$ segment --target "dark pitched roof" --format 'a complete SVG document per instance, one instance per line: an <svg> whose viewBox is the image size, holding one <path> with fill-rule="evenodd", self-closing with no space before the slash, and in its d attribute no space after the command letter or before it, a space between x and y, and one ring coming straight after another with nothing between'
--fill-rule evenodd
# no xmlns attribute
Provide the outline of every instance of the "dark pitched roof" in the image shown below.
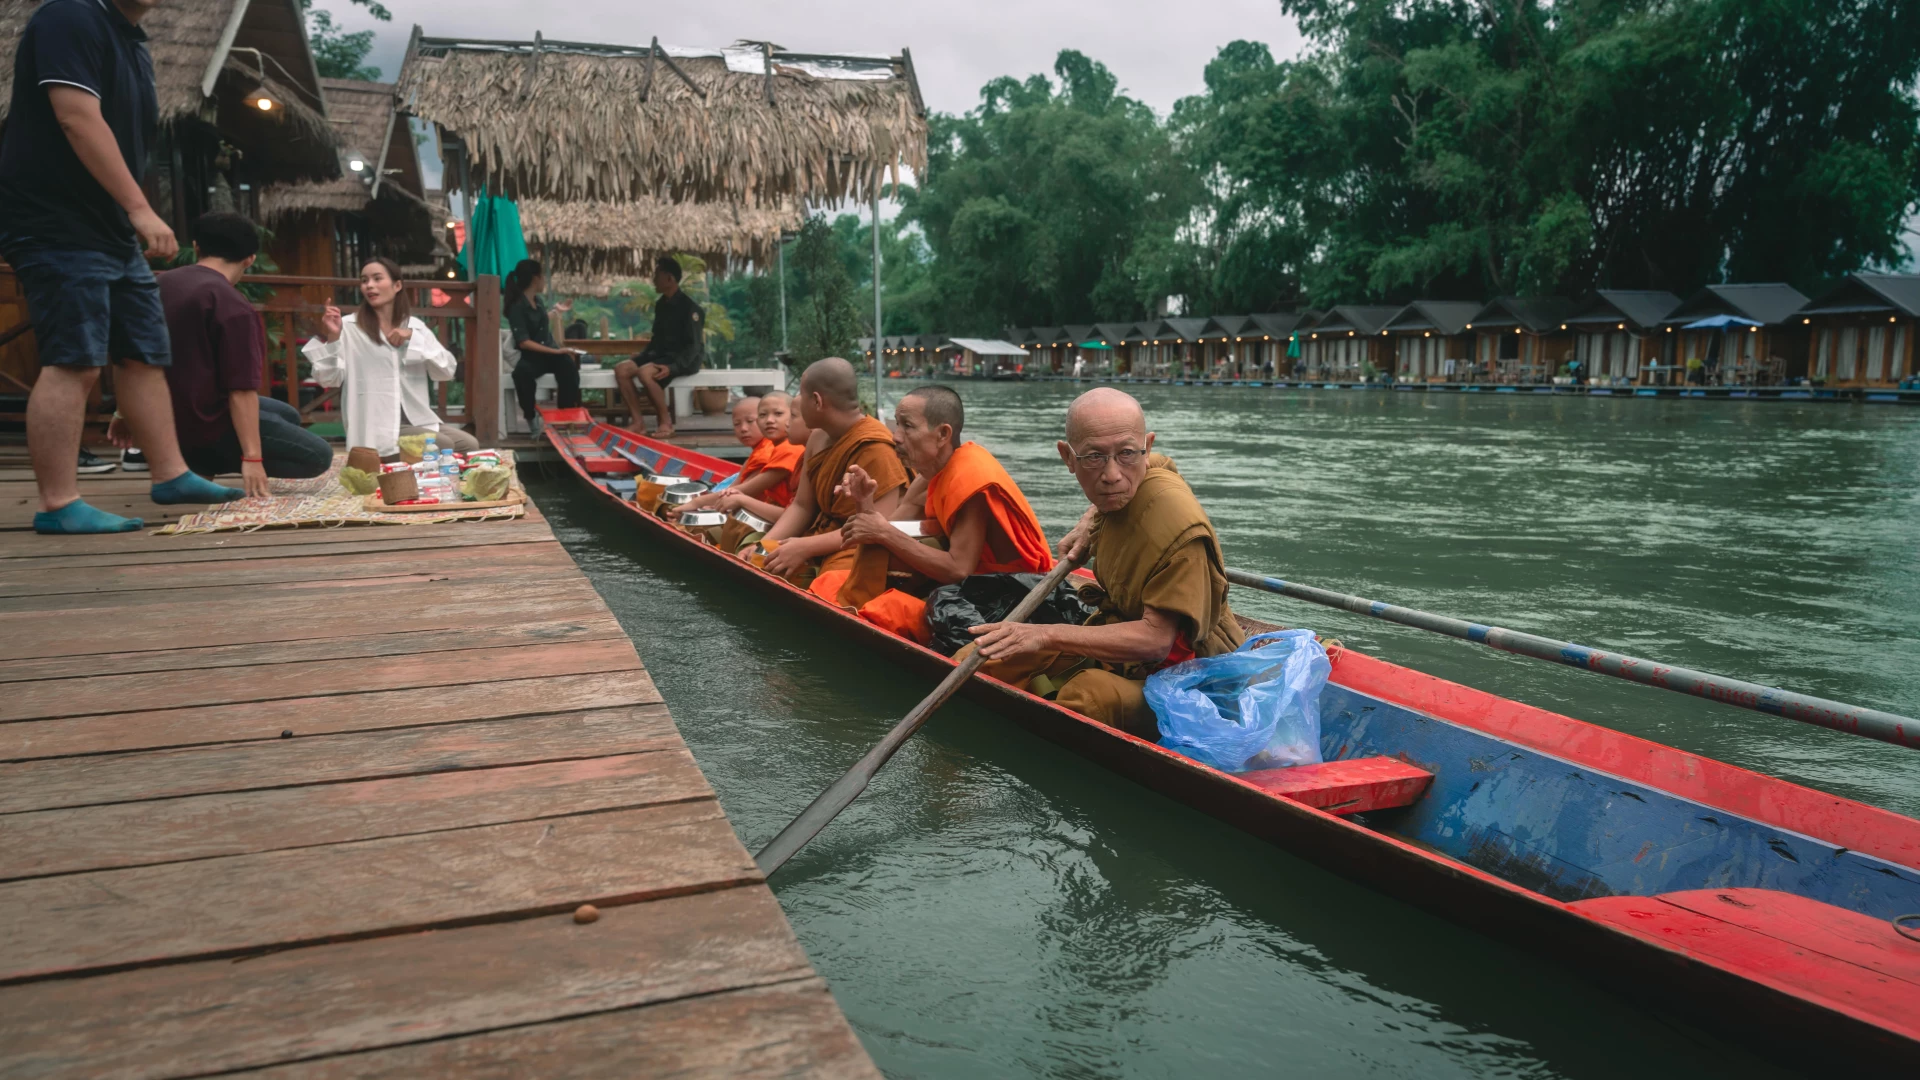
<svg viewBox="0 0 1920 1080"><path fill-rule="evenodd" d="M1243 335L1251 322L1250 317L1245 315L1220 315L1208 319L1206 328L1201 335L1203 339L1233 339Z"/></svg>
<svg viewBox="0 0 1920 1080"><path fill-rule="evenodd" d="M1575 303L1566 297L1548 296L1523 297L1501 296L1492 301L1475 314L1470 324L1475 329L1520 327L1537 334L1557 331L1575 311Z"/></svg>
<svg viewBox="0 0 1920 1080"><path fill-rule="evenodd" d="M1129 325L1121 340L1130 343L1142 343L1151 341L1155 338L1158 325L1158 321L1150 320Z"/></svg>
<svg viewBox="0 0 1920 1080"><path fill-rule="evenodd" d="M1663 320L1667 324L1678 325L1719 314L1732 315L1771 325L1784 324L1795 318L1808 301L1805 295L1785 283L1762 284L1726 284L1706 286L1691 296Z"/></svg>
<svg viewBox="0 0 1920 1080"><path fill-rule="evenodd" d="M1458 335L1483 307L1477 302L1435 301L1416 301L1407 305L1382 328L1392 331L1436 331L1448 336Z"/></svg>
<svg viewBox="0 0 1920 1080"><path fill-rule="evenodd" d="M1250 334L1257 332L1263 336L1271 338L1283 337L1291 334L1310 318L1309 314L1297 313L1268 313L1249 316L1250 325L1246 332Z"/></svg>
<svg viewBox="0 0 1920 1080"><path fill-rule="evenodd" d="M1092 333L1093 338L1104 342L1110 346L1119 344L1133 328L1133 324L1127 323L1102 323L1094 325Z"/></svg>
<svg viewBox="0 0 1920 1080"><path fill-rule="evenodd" d="M1067 340L1075 344L1088 340L1093 336L1095 328L1092 324L1071 324L1063 327Z"/></svg>
<svg viewBox="0 0 1920 1080"><path fill-rule="evenodd" d="M1845 280L1802 309L1800 316L1871 312L1878 313L1891 311L1920 318L1920 274L1867 273L1850 274Z"/></svg>
<svg viewBox="0 0 1920 1080"><path fill-rule="evenodd" d="M1310 328L1316 332L1328 332L1353 331L1368 335L1376 334L1403 309L1395 306L1367 306L1341 305L1333 308Z"/></svg>
<svg viewBox="0 0 1920 1080"><path fill-rule="evenodd" d="M1637 330L1649 330L1655 327L1681 304L1679 298L1670 292L1658 290L1601 290L1592 294L1565 323L1587 325L1613 323L1624 323Z"/></svg>
<svg viewBox="0 0 1920 1080"><path fill-rule="evenodd" d="M1034 327L1030 329L1030 343L1042 345L1054 344L1067 340L1063 327L1054 326L1052 327Z"/></svg>
<svg viewBox="0 0 1920 1080"><path fill-rule="evenodd" d="M1155 337L1163 339L1172 338L1184 341L1193 341L1198 340L1207 327L1208 320L1204 318L1183 318L1160 319L1155 330Z"/></svg>

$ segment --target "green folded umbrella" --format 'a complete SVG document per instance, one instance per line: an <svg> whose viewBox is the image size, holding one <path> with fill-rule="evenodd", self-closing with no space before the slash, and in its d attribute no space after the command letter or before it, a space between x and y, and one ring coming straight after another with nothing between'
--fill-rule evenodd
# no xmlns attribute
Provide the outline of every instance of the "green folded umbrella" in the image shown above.
<svg viewBox="0 0 1920 1080"><path fill-rule="evenodd" d="M475 200L471 216L471 232L467 244L460 253L460 263L469 281L478 274L488 274L503 278L528 254L516 204L507 197L488 194L483 187Z"/></svg>

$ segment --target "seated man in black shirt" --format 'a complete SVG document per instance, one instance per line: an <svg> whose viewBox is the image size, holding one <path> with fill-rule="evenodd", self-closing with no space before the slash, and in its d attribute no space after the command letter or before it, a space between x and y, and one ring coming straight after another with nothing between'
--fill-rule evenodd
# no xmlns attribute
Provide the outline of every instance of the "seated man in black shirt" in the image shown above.
<svg viewBox="0 0 1920 1080"><path fill-rule="evenodd" d="M657 262L653 282L660 295L654 307L652 334L648 347L640 354L615 366L617 384L630 416L630 430L645 433L642 412L634 384L637 379L646 392L658 421L653 435L657 438L670 438L674 433L673 420L664 388L674 378L699 372L704 351L704 316L700 306L678 288L683 271L675 259L663 256Z"/></svg>

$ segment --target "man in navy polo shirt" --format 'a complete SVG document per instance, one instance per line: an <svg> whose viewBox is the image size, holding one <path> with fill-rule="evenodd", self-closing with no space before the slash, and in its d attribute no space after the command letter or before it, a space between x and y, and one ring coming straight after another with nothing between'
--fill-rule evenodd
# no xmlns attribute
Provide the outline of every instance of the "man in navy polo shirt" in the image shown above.
<svg viewBox="0 0 1920 1080"><path fill-rule="evenodd" d="M102 367L114 362L119 409L151 462L152 500L163 504L224 502L245 494L188 472L177 443L164 368L170 363L169 339L156 282L145 256L168 259L179 249L170 227L150 208L139 182L158 123L152 64L138 22L159 0L46 0L31 17L17 48L11 105L0 141L0 253L14 269L27 298L42 365L28 405L28 441L41 499L34 530L60 534L136 531L143 522L91 508L79 498L76 465L87 399Z"/></svg>

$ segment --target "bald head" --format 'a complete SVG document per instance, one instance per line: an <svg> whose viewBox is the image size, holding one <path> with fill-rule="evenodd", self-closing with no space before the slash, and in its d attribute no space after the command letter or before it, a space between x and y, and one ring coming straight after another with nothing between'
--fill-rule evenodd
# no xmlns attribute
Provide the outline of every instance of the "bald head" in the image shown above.
<svg viewBox="0 0 1920 1080"><path fill-rule="evenodd" d="M1086 438L1099 434L1132 434L1144 439L1147 429L1143 408L1137 400L1125 392L1109 387L1097 387L1082 394L1070 404L1066 419L1066 439L1077 446Z"/></svg>
<svg viewBox="0 0 1920 1080"><path fill-rule="evenodd" d="M818 394L828 407L842 411L850 411L859 409L856 372L848 360L830 356L810 364L802 374L800 388L803 396Z"/></svg>

